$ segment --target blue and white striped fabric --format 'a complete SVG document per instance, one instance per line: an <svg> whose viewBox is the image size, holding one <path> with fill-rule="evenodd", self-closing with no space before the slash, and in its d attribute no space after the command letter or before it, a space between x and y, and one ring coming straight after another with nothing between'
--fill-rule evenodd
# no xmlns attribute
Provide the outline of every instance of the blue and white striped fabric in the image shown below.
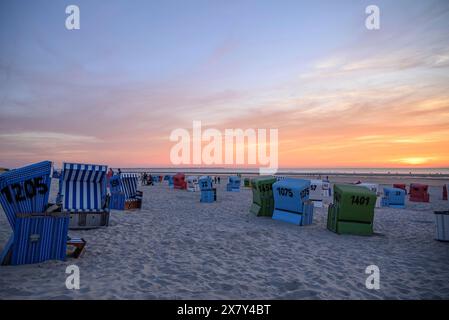
<svg viewBox="0 0 449 320"><path fill-rule="evenodd" d="M9 223L13 229L15 228L16 216L17 213L41 213L45 211L47 206L49 195L51 180L51 172L52 164L49 160L38 163L3 173L0 177L0 202L6 214Z"/></svg>
<svg viewBox="0 0 449 320"><path fill-rule="evenodd" d="M72 163L64 163L60 183L60 192L63 197L63 211L68 212L94 212L103 211L102 207L104 199L106 195L106 178L107 166L103 165L76 164Z"/></svg>
<svg viewBox="0 0 449 320"><path fill-rule="evenodd" d="M0 177L0 202L3 207L13 231L12 236L0 254L0 264L8 264L15 265L41 262L54 259L65 260L67 233L69 222L69 218L65 216L46 215L45 211L47 207L51 181L51 161L45 161L4 173Z"/></svg>
<svg viewBox="0 0 449 320"><path fill-rule="evenodd" d="M121 182L120 185L121 190L125 195L125 199L127 200L135 198L137 194L137 189L139 177L137 174L133 173L122 173L120 177Z"/></svg>

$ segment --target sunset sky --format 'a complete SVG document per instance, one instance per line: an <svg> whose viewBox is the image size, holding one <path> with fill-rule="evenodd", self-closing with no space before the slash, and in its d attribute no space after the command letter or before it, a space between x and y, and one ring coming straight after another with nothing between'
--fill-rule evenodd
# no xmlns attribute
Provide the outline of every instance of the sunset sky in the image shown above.
<svg viewBox="0 0 449 320"><path fill-rule="evenodd" d="M222 130L226 128L277 128L279 133L279 163L281 167L449 167L449 1L379 1L340 1L186 0L180 1L98 0L42 1L2 0L0 6L0 167L14 167L42 160L102 163L115 167L170 166L170 131L179 128L192 129L192 120L201 121L204 127ZM81 12L81 30L65 29L66 5L77 4ZM365 26L365 7L372 4L380 7L380 30L368 31Z"/></svg>

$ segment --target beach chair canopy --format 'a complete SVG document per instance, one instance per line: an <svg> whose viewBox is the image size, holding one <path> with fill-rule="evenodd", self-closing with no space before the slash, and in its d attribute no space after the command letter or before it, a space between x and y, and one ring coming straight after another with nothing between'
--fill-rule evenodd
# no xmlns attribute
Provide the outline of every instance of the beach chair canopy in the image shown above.
<svg viewBox="0 0 449 320"><path fill-rule="evenodd" d="M205 191L211 190L213 186L212 182L212 178L209 176L201 176L198 180L198 185L199 183L200 190Z"/></svg>
<svg viewBox="0 0 449 320"><path fill-rule="evenodd" d="M10 225L14 230L16 219L16 213L41 213L45 211L47 207L51 182L51 173L52 163L49 161L42 162L26 166L21 168L8 171L0 175L0 202L4 210Z"/></svg>
<svg viewBox="0 0 449 320"><path fill-rule="evenodd" d="M103 205L106 195L106 179L107 165L101 165L79 164L73 163L63 163L63 170L60 182L60 192L63 197L63 211L74 212L79 211L88 212L103 211Z"/></svg>

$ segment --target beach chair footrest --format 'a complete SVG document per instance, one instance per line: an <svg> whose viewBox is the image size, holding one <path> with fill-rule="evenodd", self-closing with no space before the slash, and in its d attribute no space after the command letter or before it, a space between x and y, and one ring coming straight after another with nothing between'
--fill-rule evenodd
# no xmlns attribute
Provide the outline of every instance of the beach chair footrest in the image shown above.
<svg viewBox="0 0 449 320"><path fill-rule="evenodd" d="M141 209L142 204L142 200L140 199L130 199L125 201L124 210L130 210L137 209Z"/></svg>
<svg viewBox="0 0 449 320"><path fill-rule="evenodd" d="M82 238L69 238L67 241L67 256L70 257L75 258L75 259L80 257L84 252L86 241Z"/></svg>

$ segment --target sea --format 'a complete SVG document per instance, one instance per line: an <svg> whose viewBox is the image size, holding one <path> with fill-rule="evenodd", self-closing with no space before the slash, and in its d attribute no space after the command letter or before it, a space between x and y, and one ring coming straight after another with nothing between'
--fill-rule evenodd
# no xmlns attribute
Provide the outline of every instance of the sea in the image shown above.
<svg viewBox="0 0 449 320"><path fill-rule="evenodd" d="M400 175L423 176L449 176L449 168L279 168L276 174L281 175L365 175ZM173 173L180 172L194 174L252 174L256 175L260 173L258 168L234 168L212 167L150 167L146 168L120 168L122 172L134 172L141 173L145 172L152 173ZM114 171L119 168L113 168Z"/></svg>

